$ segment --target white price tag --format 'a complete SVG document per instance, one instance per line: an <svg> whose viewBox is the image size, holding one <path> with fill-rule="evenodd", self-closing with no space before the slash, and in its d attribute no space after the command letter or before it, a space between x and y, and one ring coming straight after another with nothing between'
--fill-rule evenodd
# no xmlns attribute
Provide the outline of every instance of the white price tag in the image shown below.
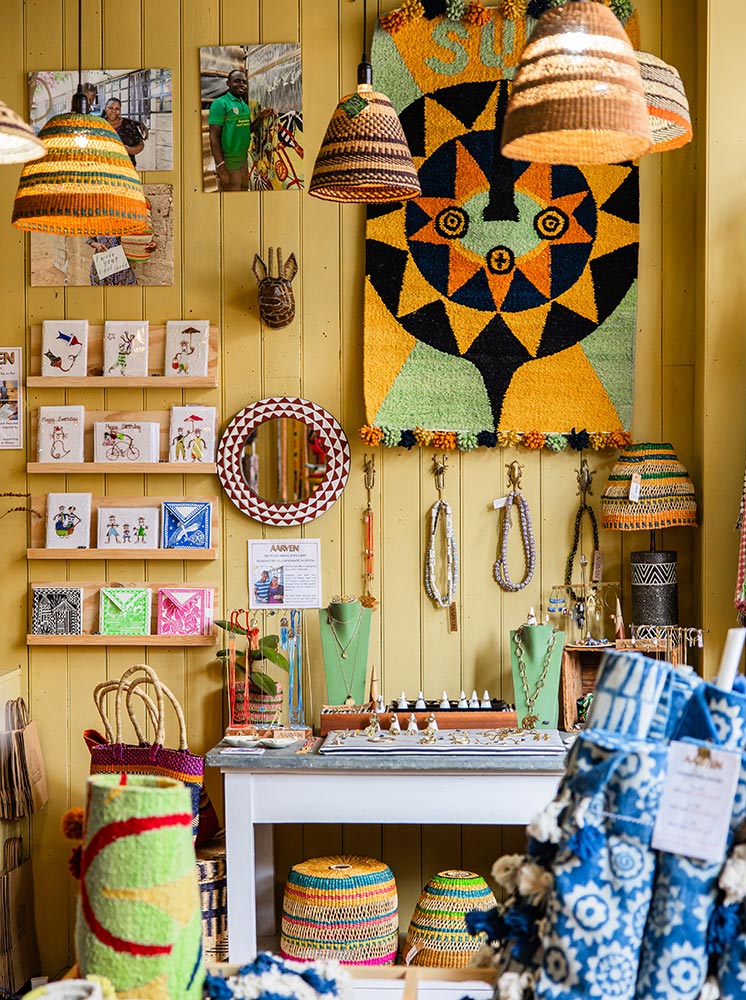
<svg viewBox="0 0 746 1000"><path fill-rule="evenodd" d="M492 504L492 508L496 510L503 508L507 502L507 497L502 497L502 498L494 500Z"/></svg>
<svg viewBox="0 0 746 1000"><path fill-rule="evenodd" d="M631 480L629 494L629 500L633 503L638 503L640 499L641 485L641 475L638 473L634 473Z"/></svg>
<svg viewBox="0 0 746 1000"><path fill-rule="evenodd" d="M740 769L740 755L713 747L700 747L686 742L671 742L669 749L666 776L651 843L654 849L704 861L717 862L724 859L728 831Z"/></svg>
<svg viewBox="0 0 746 1000"><path fill-rule="evenodd" d="M129 269L129 263L122 246L116 246L111 249L94 253L93 258L93 263L99 279L103 279L116 273Z"/></svg>

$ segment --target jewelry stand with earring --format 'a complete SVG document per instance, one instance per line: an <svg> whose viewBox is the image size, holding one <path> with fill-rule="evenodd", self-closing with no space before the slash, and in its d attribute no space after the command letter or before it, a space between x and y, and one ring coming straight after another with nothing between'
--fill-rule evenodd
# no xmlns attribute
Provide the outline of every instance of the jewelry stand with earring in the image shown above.
<svg viewBox="0 0 746 1000"><path fill-rule="evenodd" d="M551 624L531 624L527 622L510 633L510 641L514 696L518 725L525 729L554 729L558 727L559 705L558 699L564 634Z"/></svg>
<svg viewBox="0 0 746 1000"><path fill-rule="evenodd" d="M336 596L331 598L327 607L319 611L320 630L329 705L343 706L362 705L366 703L368 654L372 610L352 596Z"/></svg>

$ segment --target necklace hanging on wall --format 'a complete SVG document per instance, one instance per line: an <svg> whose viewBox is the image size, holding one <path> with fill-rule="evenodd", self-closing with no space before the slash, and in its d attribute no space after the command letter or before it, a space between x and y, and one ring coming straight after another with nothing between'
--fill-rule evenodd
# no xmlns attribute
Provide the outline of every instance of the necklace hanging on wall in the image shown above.
<svg viewBox="0 0 746 1000"><path fill-rule="evenodd" d="M458 621L455 594L458 581L458 553L454 530L451 505L443 499L442 494L444 489L447 460L445 456L441 458L433 457L433 470L438 498L431 508L428 544L425 563L424 583L427 594L439 608L448 608L449 615L448 622L450 631L454 632L458 630ZM441 593L437 584L436 561L436 541L438 525L441 520L444 526L446 558L446 594Z"/></svg>
<svg viewBox="0 0 746 1000"><path fill-rule="evenodd" d="M363 514L364 536L364 590L360 600L362 607L376 611L379 602L370 592L370 585L374 577L374 516L371 503L371 496L375 483L375 458L366 454L364 458L364 479L367 496L367 504Z"/></svg>
<svg viewBox="0 0 746 1000"><path fill-rule="evenodd" d="M587 460L583 457L577 474L578 488L577 492L580 497L580 502L575 521L573 543L567 560L565 574L565 589L574 602L583 601L587 596L587 581L585 573L585 567L587 560L581 550L581 562L583 566L582 597L577 594L572 586L572 579L575 559L581 541L583 516L587 516L591 523L593 538L593 561L591 571L591 583L597 583L601 580L602 572L602 558L599 546L599 533L597 519L591 506L587 501L587 496L592 493L592 476L596 473L590 471Z"/></svg>
<svg viewBox="0 0 746 1000"><path fill-rule="evenodd" d="M502 508L502 518L498 540L498 553L494 568L494 577L499 586L506 591L515 592L522 590L531 582L536 567L536 548L528 502L521 492L521 480L523 468L516 460L506 466L508 473L508 492L505 497L494 501L493 506L497 509ZM512 524L512 510L515 505L518 511L525 562L525 575L520 583L514 583L510 577L508 567L508 555L509 535Z"/></svg>

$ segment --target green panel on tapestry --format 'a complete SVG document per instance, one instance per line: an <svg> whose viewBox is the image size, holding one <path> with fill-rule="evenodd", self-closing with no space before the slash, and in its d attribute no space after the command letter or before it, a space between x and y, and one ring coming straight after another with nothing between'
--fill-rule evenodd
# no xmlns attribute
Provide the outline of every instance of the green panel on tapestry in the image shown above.
<svg viewBox="0 0 746 1000"><path fill-rule="evenodd" d="M489 424L491 417L489 400L480 373L469 362L438 351L418 342L404 364L375 419L376 425L397 428L410 428L416 425L431 427L436 419L440 419L442 400L448 398L450 423L441 427L446 430L478 431Z"/></svg>
<svg viewBox="0 0 746 1000"><path fill-rule="evenodd" d="M582 342L583 350L604 386L625 428L631 425L633 399L633 379L626 376L627 371L634 371L636 308L636 284L631 289L612 315L593 333Z"/></svg>
<svg viewBox="0 0 746 1000"><path fill-rule="evenodd" d="M397 113L422 96L422 93L397 51L393 38L387 34L381 40L381 45L388 49L385 59L386 63L396 66L396 70L384 83L378 79L378 74L374 74L374 89L383 91L389 99Z"/></svg>
<svg viewBox="0 0 746 1000"><path fill-rule="evenodd" d="M490 8L485 25L436 18L382 19L374 35L371 58L377 86L394 99L420 178L423 195L411 201L369 206L366 237L365 388L367 424L396 428L543 431L613 431L628 427L631 419L639 217L638 170L631 164L588 167L530 164L504 159L497 146L515 67L532 22L523 16L507 23L498 10ZM437 391L427 388L459 372L458 390ZM400 372L402 356L410 357Z"/></svg>

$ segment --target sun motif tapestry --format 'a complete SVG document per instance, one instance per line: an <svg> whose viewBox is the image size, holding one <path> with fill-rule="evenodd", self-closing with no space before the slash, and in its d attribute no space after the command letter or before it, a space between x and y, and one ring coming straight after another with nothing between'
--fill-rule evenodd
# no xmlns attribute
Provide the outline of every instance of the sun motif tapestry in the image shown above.
<svg viewBox="0 0 746 1000"><path fill-rule="evenodd" d="M409 3L378 21L372 45L374 89L388 95L400 117L421 180L422 195L410 201L368 206L366 242L365 344L366 439L394 446L435 443L445 435L450 447L519 442L538 448L549 438L572 435L612 444L629 428L632 414L639 217L638 168L632 163L603 166L553 166L507 160L500 152L500 137L514 71L535 19L522 14L511 19L478 3L448 5L465 16L422 16L422 5ZM627 22L628 33L636 35L637 17Z"/></svg>

